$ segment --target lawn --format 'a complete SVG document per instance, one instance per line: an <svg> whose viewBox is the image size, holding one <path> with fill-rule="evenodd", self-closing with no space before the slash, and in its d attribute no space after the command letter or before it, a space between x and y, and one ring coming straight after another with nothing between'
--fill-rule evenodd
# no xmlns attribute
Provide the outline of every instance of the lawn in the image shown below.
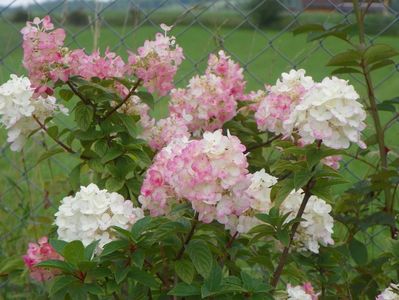
<svg viewBox="0 0 399 300"><path fill-rule="evenodd" d="M177 37L177 41L184 49L186 58L176 78L177 86L183 86L196 70L203 71L209 53L222 47L241 63L245 70L248 83L248 90L262 88L263 83L274 83L281 71L287 71L293 67L305 69L316 81L328 75L332 69L324 67L330 56L328 53L337 53L344 49L342 44L334 40L327 40L321 44L317 42L307 43L305 36L294 36L289 32L265 31L259 32L248 29L205 29L200 26L178 26L171 32ZM2 242L0 248L0 264L14 254L18 257L24 251L28 241L48 232L52 222L52 215L59 201L69 190L67 175L78 161L68 158L62 154L49 161L42 163L40 167L34 167L43 149L43 144L31 142L22 155L12 153L4 147L0 161L0 238ZM145 26L137 30L121 27L104 27L100 31L99 46L102 51L108 46L125 58L127 49L133 50L142 44L144 40L153 38L158 29L150 26ZM21 64L22 52L18 44L21 38L18 31L24 24L10 24L2 22L0 26L0 39L2 43L0 50L0 57L7 56L0 67L0 82L5 82L12 71L18 74L25 73ZM398 75L393 68L387 67L374 75L378 100L393 98L399 94ZM68 43L71 48L82 47L91 52L93 45L92 30L68 26ZM361 162L353 162L343 170L352 183L356 176L362 177L368 170ZM154 112L157 117L165 116L167 97L160 100ZM349 78L363 97L366 91L362 84L361 77L356 76ZM397 37L383 36L375 41L397 46ZM390 145L398 145L397 138L393 134L386 139ZM1 145L6 145L4 131L0 136ZM373 153L366 159L373 160ZM389 113L384 118L389 118Z"/></svg>

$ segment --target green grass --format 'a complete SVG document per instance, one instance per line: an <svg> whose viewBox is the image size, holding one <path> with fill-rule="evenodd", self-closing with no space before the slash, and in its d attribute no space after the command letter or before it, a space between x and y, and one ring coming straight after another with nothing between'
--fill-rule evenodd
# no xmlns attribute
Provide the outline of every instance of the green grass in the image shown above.
<svg viewBox="0 0 399 300"><path fill-rule="evenodd" d="M230 28L219 29L211 28L216 35L198 26L189 27L177 26L172 32L177 38L177 42L183 47L186 58L176 78L178 86L183 86L198 69L201 73L204 70L208 54L217 50L217 37L223 37L221 45L245 66L248 90L262 88L262 83L274 83L281 72L292 69L291 61L297 68L305 68L308 74L319 80L328 75L332 69L324 66L330 57L322 48L332 53L337 53L345 48L343 44L334 40L326 40L322 45L317 42L307 43L304 36L295 37L289 32L283 33L266 29L261 33L248 29L234 30ZM38 138L36 142L31 142L21 155L13 153L8 150L4 151L0 160L0 229L2 242L0 248L0 263L12 255L21 255L25 250L28 241L48 233L53 220L52 216L60 199L70 191L69 183L65 177L78 161L63 154L59 155L53 160L34 167L38 158L43 151ZM142 44L144 40L153 38L157 28L145 26L136 31L132 28L116 27L111 29L103 26L98 44L102 51L108 46L125 58L127 48L133 50ZM393 98L399 94L399 86L397 82L397 73L389 77L394 68L387 67L374 74L378 100ZM22 24L11 25L3 22L0 26L0 38L2 44L0 55L2 57L17 46L21 38L15 28L21 28ZM11 70L18 74L25 74L21 64L22 54L21 49L16 49L2 61L0 68L0 83L7 80ZM91 52L93 45L93 39L90 29L78 33L82 28L67 27L68 31L76 33L73 41L68 33L68 43L71 43L71 48L82 47ZM353 162L343 171L352 183L354 179L348 170L361 177L370 170L361 163ZM362 81L360 76L349 77L362 96L366 96L366 89L357 80ZM168 99L163 98L154 113L158 117L166 115L165 105ZM378 42L397 46L397 37L379 37ZM394 129L387 138L389 146L398 145ZM375 152L371 152L367 158L370 162L376 159ZM5 136L3 131L0 135L1 144L5 144ZM132 31L121 43L119 35L123 37ZM24 170L34 168L23 177ZM388 119L388 114L382 119ZM43 208L43 204L49 208Z"/></svg>

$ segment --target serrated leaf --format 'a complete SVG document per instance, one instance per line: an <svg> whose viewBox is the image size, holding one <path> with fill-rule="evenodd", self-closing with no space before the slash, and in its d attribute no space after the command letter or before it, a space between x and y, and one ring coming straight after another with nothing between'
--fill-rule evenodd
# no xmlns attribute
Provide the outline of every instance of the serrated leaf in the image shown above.
<svg viewBox="0 0 399 300"><path fill-rule="evenodd" d="M175 262L175 271L179 278L183 281L188 284L191 284L194 278L195 272L195 270L193 265L190 261L183 259Z"/></svg>
<svg viewBox="0 0 399 300"><path fill-rule="evenodd" d="M109 148L103 157L102 156L101 162L105 164L106 163L122 155L124 152L123 148L119 145L115 145L110 148Z"/></svg>
<svg viewBox="0 0 399 300"><path fill-rule="evenodd" d="M153 275L149 273L139 269L136 267L131 267L131 270L129 274L129 278L131 278L142 284L151 288L159 288L160 284L154 277Z"/></svg>
<svg viewBox="0 0 399 300"><path fill-rule="evenodd" d="M99 240L98 240L91 243L86 247L85 246L84 252L84 256L85 260L91 260L99 243Z"/></svg>
<svg viewBox="0 0 399 300"><path fill-rule="evenodd" d="M74 191L78 190L80 186L80 174L81 168L83 164L78 164L77 166L73 168L69 176L69 181L71 186Z"/></svg>
<svg viewBox="0 0 399 300"><path fill-rule="evenodd" d="M219 265L214 261L213 261L211 270L209 275L206 279L204 283L207 290L211 292L215 292L218 291L221 285L222 281L222 271Z"/></svg>
<svg viewBox="0 0 399 300"><path fill-rule="evenodd" d="M50 239L49 242L52 247L56 250L56 252L62 255L64 247L68 244L66 241L54 239Z"/></svg>
<svg viewBox="0 0 399 300"><path fill-rule="evenodd" d="M75 111L75 120L78 126L84 131L86 131L90 126L93 120L94 113L92 108L82 103L80 103L76 106Z"/></svg>
<svg viewBox="0 0 399 300"><path fill-rule="evenodd" d="M205 278L209 275L212 267L212 255L206 242L199 240L191 240L187 247L187 252L195 268L200 275Z"/></svg>
<svg viewBox="0 0 399 300"><path fill-rule="evenodd" d="M280 205L286 198L294 189L294 182L292 178L287 178L285 179L280 181L276 184L272 186L271 194L271 198L273 202L274 207L279 207Z"/></svg>
<svg viewBox="0 0 399 300"><path fill-rule="evenodd" d="M195 296L199 296L201 293L201 291L199 287L191 285L184 283L178 283L172 290L168 292L168 295L182 297Z"/></svg>

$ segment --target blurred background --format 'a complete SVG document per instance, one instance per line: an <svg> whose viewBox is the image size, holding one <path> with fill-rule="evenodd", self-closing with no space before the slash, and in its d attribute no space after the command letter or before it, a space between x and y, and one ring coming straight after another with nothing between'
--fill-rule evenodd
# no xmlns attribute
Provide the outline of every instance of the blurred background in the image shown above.
<svg viewBox="0 0 399 300"><path fill-rule="evenodd" d="M274 84L281 72L296 68L303 68L316 80L320 80L332 71L325 65L331 56L345 49L345 45L333 39L307 42L305 35L294 36L291 31L302 23L351 24L354 20L351 1L337 0L146 0L82 1L0 0L0 83L7 81L10 74L25 74L22 64L21 36L19 32L27 20L50 15L56 26L65 28L67 33L66 45L71 48L84 48L88 53L99 47L102 54L107 47L126 59L128 50L133 51L147 39L153 39L161 23L174 26L171 34L175 35L179 45L183 47L186 58L176 77L176 86L184 86L193 75L204 71L209 53L223 49L244 67L247 84L247 91L263 88L264 84ZM80 160L61 154L53 157L38 165L39 158L53 144L37 134L21 153L13 153L9 149L4 130L0 128L0 299L33 299L42 297L40 286L30 282L24 272L8 272L14 266L22 267L21 255L26 251L27 243L53 231L53 215L61 199L71 192L68 175ZM377 0L372 2L365 21L368 40L372 43L385 43L397 47L399 43L399 0ZM379 101L397 97L399 93L398 64L378 70L373 77ZM353 159L345 159L340 168L350 182L341 189L347 188L360 181L369 170ZM372 228L364 238L369 245L371 253L377 255L384 246L384 240L389 234L382 228ZM362 96L366 95L362 77L358 75L346 76ZM158 117L167 115L167 97L159 100L152 114ZM392 130L388 138L393 147L398 145L396 130ZM378 158L371 146L366 159L372 162ZM374 137L368 128L365 133L366 142ZM384 112L383 119L389 119L393 112ZM69 123L64 119L58 119L59 123L67 127ZM83 173L82 182L89 180ZM356 25L352 32L356 34Z"/></svg>

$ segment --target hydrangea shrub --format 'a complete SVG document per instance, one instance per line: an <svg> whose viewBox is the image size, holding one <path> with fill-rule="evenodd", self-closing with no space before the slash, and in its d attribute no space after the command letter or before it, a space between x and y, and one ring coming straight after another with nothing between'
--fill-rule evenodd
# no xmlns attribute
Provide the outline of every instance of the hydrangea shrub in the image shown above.
<svg viewBox="0 0 399 300"><path fill-rule="evenodd" d="M243 68L222 50L210 55L205 72L189 79L187 87L174 87L174 77L184 58L183 50L170 33L172 27L161 24L162 32L128 55L127 61L106 49L103 56L98 49L89 55L82 49L70 49L64 46L65 30L54 27L49 16L42 19L36 18L22 29L24 55L23 62L29 77L13 76L0 87L0 116L13 151L20 151L28 140L38 132L44 132L54 141L52 150L45 158L62 153L78 157L81 161L70 173L74 192L61 199L54 217L54 229L36 243L31 242L23 259L33 281L50 282L45 289L52 299L125 299L296 299L300 300L331 299L385 299L399 299L396 270L399 263L399 244L393 240L387 253L380 257L368 257L367 247L362 241L362 233L376 225L390 227L394 239L396 231L394 183L378 187L377 179L389 172L388 182L396 182L398 165L386 166L383 156L380 165L372 165L376 173L342 192L336 193L338 186L347 182L340 172L340 162L346 155L371 164L359 156L367 154L368 146L363 135L367 117L366 106L349 81L333 76L316 81L302 69L283 72L274 85L265 85L265 90L247 91ZM357 53L358 58L338 74L356 67L362 68L367 81L371 64L382 63L383 57L371 46ZM169 114L165 119L154 119L151 113L154 105L153 94L169 97ZM391 206L382 208L376 215L369 216L360 211L371 201L380 201L382 192ZM346 28L308 26L296 31L305 32L317 28L328 36ZM58 131L57 113L71 119L75 126ZM80 176L90 178L89 186L80 185ZM329 64L341 66L343 57Z"/></svg>

